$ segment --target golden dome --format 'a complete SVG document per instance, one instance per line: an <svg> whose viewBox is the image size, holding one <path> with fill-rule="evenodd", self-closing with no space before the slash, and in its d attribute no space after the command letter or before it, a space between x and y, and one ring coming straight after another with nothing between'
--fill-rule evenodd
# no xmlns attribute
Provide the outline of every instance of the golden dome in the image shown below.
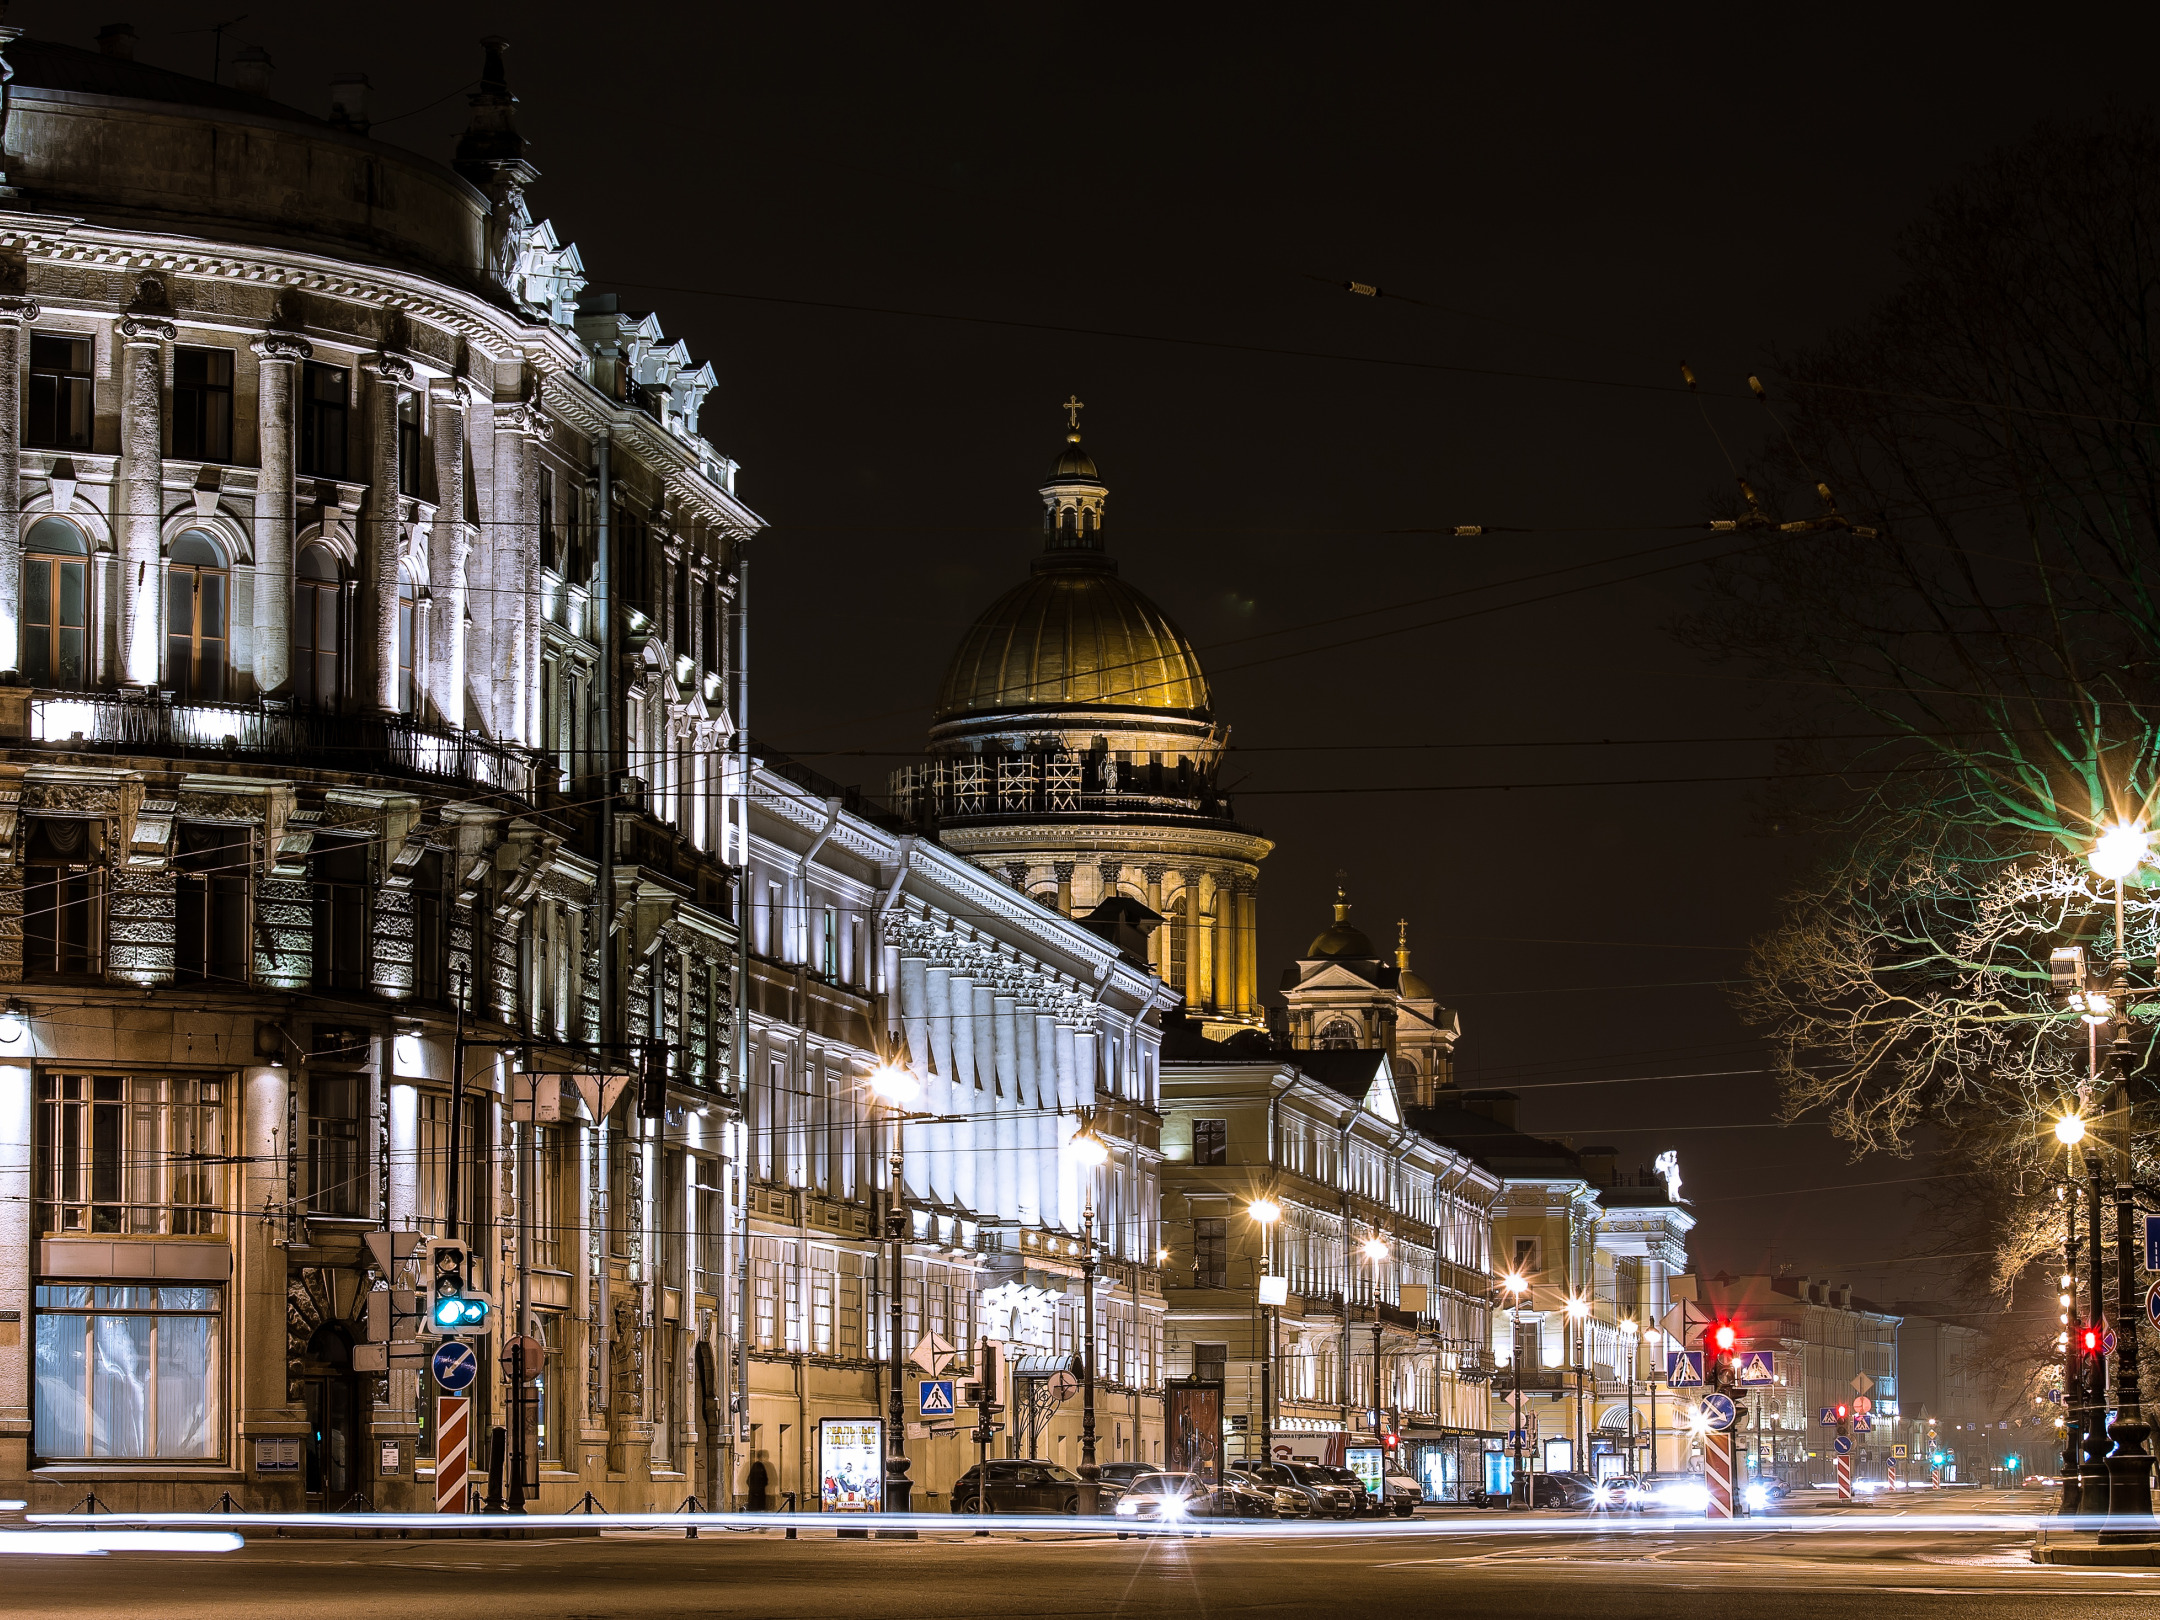
<svg viewBox="0 0 2160 1620"><path fill-rule="evenodd" d="M1211 699L1192 645L1157 606L1115 574L1114 566L1097 553L1052 554L1039 559L1031 577L996 601L967 632L947 673L937 705L937 720L988 711L1106 706L1205 715Z"/></svg>
<svg viewBox="0 0 2160 1620"><path fill-rule="evenodd" d="M1330 926L1312 940L1307 949L1307 959L1333 958L1368 959L1376 955L1370 939L1349 921L1350 906L1345 887L1338 883L1333 920Z"/></svg>

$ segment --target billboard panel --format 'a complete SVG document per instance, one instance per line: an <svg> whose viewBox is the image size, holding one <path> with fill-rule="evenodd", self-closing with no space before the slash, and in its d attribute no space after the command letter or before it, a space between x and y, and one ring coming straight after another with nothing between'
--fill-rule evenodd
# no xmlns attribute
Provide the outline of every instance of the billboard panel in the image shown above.
<svg viewBox="0 0 2160 1620"><path fill-rule="evenodd" d="M818 1452L821 1512L881 1512L884 1471L883 1420L876 1418L824 1418L819 1421Z"/></svg>
<svg viewBox="0 0 2160 1620"><path fill-rule="evenodd" d="M1223 1386L1220 1381L1172 1380L1166 1387L1166 1470L1198 1474L1217 1484L1221 1479L1223 1412Z"/></svg>

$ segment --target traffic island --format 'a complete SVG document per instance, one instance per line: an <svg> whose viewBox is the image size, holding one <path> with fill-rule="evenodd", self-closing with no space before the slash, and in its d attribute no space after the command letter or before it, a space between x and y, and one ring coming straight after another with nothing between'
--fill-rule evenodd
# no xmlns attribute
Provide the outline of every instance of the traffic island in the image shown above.
<svg viewBox="0 0 2160 1620"><path fill-rule="evenodd" d="M2109 1531L2041 1533L2031 1552L2035 1563L2072 1567L2104 1567L2127 1568L2160 1567L2160 1525L2148 1533Z"/></svg>

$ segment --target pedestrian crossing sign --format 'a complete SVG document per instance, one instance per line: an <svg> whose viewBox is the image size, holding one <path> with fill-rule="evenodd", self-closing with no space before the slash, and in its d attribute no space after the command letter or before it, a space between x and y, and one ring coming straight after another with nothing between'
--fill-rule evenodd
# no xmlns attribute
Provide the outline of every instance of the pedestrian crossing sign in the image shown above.
<svg viewBox="0 0 2160 1620"><path fill-rule="evenodd" d="M950 1379L919 1379L919 1410L925 1417L938 1416L951 1416L955 1414L954 1381Z"/></svg>
<svg viewBox="0 0 2160 1620"><path fill-rule="evenodd" d="M1907 1444L1895 1444L1892 1448L1893 1459L1904 1460L1909 1456L1909 1450Z"/></svg>

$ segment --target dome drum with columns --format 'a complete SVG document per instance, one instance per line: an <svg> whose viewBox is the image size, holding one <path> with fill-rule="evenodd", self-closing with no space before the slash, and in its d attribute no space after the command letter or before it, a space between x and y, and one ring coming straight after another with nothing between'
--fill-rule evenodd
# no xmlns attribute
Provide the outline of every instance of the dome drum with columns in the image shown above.
<svg viewBox="0 0 2160 1620"><path fill-rule="evenodd" d="M1147 933L1148 964L1185 997L1191 1012L1229 1030L1262 1024L1256 971L1258 866L1273 844L1237 821L1217 782L1229 729L1215 718L1207 682L1191 644L1162 610L1121 577L1101 538L1107 489L1075 426L1043 487L1045 545L1026 580L1001 596L967 631L945 677L930 731L930 759L891 774L894 809L959 853L1068 915L1085 915L1113 901L1137 902L1165 921Z"/></svg>

